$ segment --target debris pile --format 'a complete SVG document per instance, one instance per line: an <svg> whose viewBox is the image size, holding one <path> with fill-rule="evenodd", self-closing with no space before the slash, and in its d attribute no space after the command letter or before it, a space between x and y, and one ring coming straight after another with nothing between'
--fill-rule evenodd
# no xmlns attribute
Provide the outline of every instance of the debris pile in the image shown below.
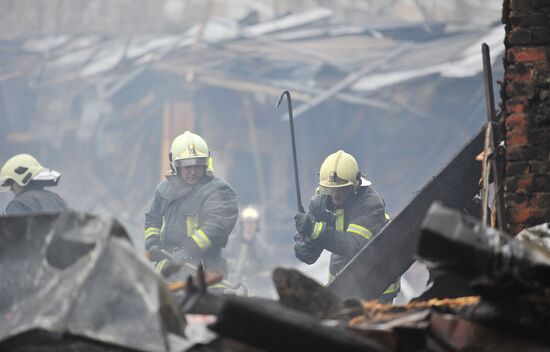
<svg viewBox="0 0 550 352"><path fill-rule="evenodd" d="M318 348L376 350L394 351L407 350L442 351L467 349L474 351L544 349L550 347L550 341L546 338L550 319L550 294L549 288L550 252L545 242L550 239L547 224L515 238L482 225L478 220L436 203L430 209L423 223L417 255L428 262L431 272L449 272L461 277L476 296L453 298L434 298L398 306L381 304L375 301L341 300L330 291L294 270L276 269L272 275L280 297L279 302L241 298L223 298L213 329L223 338L229 337L264 350L299 350L305 346ZM348 338L351 331L354 339Z"/></svg>
<svg viewBox="0 0 550 352"><path fill-rule="evenodd" d="M170 343L170 336L183 336L186 323L169 290L143 259L137 256L125 231L118 221L75 212L26 216L0 216L0 266L2 270L2 279L0 283L0 351L124 351L129 350L166 351Z"/></svg>
<svg viewBox="0 0 550 352"><path fill-rule="evenodd" d="M73 212L25 217L11 216L0 217L0 235L2 242L0 261L4 274L0 289L0 349L20 351L46 346L63 351L223 351L337 350L364 351L395 351L408 350L441 351L469 349L475 351L547 348L550 317L550 251L547 245L550 235L547 224L526 231L515 238L486 227L474 219L436 203L430 209L423 223L416 255L428 262L431 272L451 272L462 278L477 295L457 298L437 298L396 306L381 304L375 301L345 300L295 270L278 268L273 273L273 280L279 296L279 301L208 292L207 285L222 278L211 276L200 267L195 277L168 287L132 249L126 233L116 221ZM212 335L202 340L183 334L188 316L204 316ZM439 278L434 274L434 285Z"/></svg>

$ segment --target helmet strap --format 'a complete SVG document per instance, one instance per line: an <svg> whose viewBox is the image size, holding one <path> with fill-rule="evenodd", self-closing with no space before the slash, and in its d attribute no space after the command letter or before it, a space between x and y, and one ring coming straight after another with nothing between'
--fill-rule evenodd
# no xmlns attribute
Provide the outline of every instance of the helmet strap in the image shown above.
<svg viewBox="0 0 550 352"><path fill-rule="evenodd" d="M177 175L178 173L177 169L173 164L173 160L171 151L168 156L169 156L169 163L171 171L173 175Z"/></svg>
<svg viewBox="0 0 550 352"><path fill-rule="evenodd" d="M206 172L205 172L207 176L212 177L213 175L213 161L212 157L209 156L207 160Z"/></svg>
<svg viewBox="0 0 550 352"><path fill-rule="evenodd" d="M357 184L354 189L354 194L357 194L357 191L361 185L362 181L361 177L361 173L359 170L356 175Z"/></svg>

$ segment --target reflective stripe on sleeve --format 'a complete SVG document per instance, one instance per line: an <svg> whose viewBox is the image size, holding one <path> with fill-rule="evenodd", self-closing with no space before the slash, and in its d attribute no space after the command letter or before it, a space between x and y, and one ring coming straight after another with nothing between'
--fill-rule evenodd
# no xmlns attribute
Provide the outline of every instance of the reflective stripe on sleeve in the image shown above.
<svg viewBox="0 0 550 352"><path fill-rule="evenodd" d="M212 245L211 241L205 233L200 229L194 233L191 237L203 252L204 251L208 250Z"/></svg>
<svg viewBox="0 0 550 352"><path fill-rule="evenodd" d="M389 221L391 219L389 214L385 212L384 214L386 222L387 221Z"/></svg>
<svg viewBox="0 0 550 352"><path fill-rule="evenodd" d="M316 222L313 230L311 235L311 239L316 239L320 234L322 232L325 225L325 222Z"/></svg>
<svg viewBox="0 0 550 352"><path fill-rule="evenodd" d="M149 227L147 228L146 228L144 233L145 239L149 238L151 236L155 235L159 235L160 231L160 229L155 227Z"/></svg>
<svg viewBox="0 0 550 352"><path fill-rule="evenodd" d="M390 285L383 293L384 294L388 294L398 292L400 291L400 280L398 280Z"/></svg>
<svg viewBox="0 0 550 352"><path fill-rule="evenodd" d="M192 236L198 229L199 222L198 215L194 215L196 216L187 216L186 219L186 229L187 231L186 236L188 237L192 237Z"/></svg>
<svg viewBox="0 0 550 352"><path fill-rule="evenodd" d="M164 268L168 263L168 259L164 258L166 259L163 259L156 264L155 269L156 272L161 273Z"/></svg>
<svg viewBox="0 0 550 352"><path fill-rule="evenodd" d="M364 227L357 224L348 224L347 232L351 232L359 235L363 237L368 240L372 238L372 232L368 229Z"/></svg>
<svg viewBox="0 0 550 352"><path fill-rule="evenodd" d="M228 288L227 286L221 283L216 283L214 284L209 285L206 287L211 288Z"/></svg>

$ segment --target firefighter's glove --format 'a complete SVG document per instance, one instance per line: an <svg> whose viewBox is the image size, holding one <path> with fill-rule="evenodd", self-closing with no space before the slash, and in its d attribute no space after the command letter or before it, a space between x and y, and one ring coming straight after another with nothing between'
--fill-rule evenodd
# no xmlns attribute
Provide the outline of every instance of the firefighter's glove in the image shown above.
<svg viewBox="0 0 550 352"><path fill-rule="evenodd" d="M294 249L296 258L305 263L309 265L314 264L320 255L322 248L318 248L317 244L311 241L304 240L302 235L298 234L294 237L295 241Z"/></svg>
<svg viewBox="0 0 550 352"><path fill-rule="evenodd" d="M313 230L314 219L311 215L304 213L297 213L294 218L297 231L301 234L308 237L310 236Z"/></svg>
<svg viewBox="0 0 550 352"><path fill-rule="evenodd" d="M161 251L161 247L158 245L154 245L149 248L148 253L147 255L150 260L154 262L158 262L168 257Z"/></svg>

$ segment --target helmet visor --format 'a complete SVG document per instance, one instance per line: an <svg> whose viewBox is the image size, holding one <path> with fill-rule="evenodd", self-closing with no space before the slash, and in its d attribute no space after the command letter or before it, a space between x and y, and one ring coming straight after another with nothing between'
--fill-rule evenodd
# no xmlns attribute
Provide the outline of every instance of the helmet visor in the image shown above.
<svg viewBox="0 0 550 352"><path fill-rule="evenodd" d="M207 166L208 162L208 157L200 157L198 158L190 158L175 160L174 163L176 167L180 167L196 165L203 165Z"/></svg>
<svg viewBox="0 0 550 352"><path fill-rule="evenodd" d="M319 193L324 195L337 196L341 195L343 196L349 194L353 189L353 185L349 185L338 187L327 187L320 185L319 188Z"/></svg>

